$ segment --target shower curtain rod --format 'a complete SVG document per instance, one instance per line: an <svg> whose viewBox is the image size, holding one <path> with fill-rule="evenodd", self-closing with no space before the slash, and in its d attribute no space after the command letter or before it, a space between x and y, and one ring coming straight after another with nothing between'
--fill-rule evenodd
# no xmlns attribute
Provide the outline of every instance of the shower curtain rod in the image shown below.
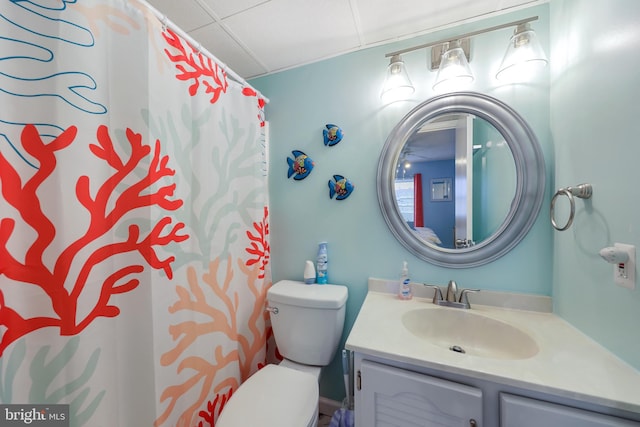
<svg viewBox="0 0 640 427"><path fill-rule="evenodd" d="M251 85L228 66L205 48L198 42L181 29L166 16L145 0L135 0L150 10L161 23L176 33L194 47L199 52L209 57L221 66L227 75L228 75L237 83L243 86L248 87L255 91L267 103L269 103L269 99Z"/></svg>

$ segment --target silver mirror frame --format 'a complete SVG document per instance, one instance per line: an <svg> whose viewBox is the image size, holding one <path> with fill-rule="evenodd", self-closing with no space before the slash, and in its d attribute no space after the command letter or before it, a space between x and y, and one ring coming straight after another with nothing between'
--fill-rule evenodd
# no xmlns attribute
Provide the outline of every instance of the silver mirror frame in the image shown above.
<svg viewBox="0 0 640 427"><path fill-rule="evenodd" d="M386 222L396 239L413 254L426 261L439 266L455 268L468 268L487 264L506 254L522 240L536 221L543 201L545 185L545 167L543 154L535 134L523 118L513 109L501 101L487 95L473 92L458 92L434 97L422 103L409 112L394 128L388 137L380 155L377 172L377 191L380 208ZM504 221L495 233L477 245L461 249L440 248L421 239L412 231L402 217L395 199L395 169L402 149L410 136L424 124L439 116L453 113L469 113L489 122L502 134L514 158L516 169L516 190L511 207Z"/></svg>

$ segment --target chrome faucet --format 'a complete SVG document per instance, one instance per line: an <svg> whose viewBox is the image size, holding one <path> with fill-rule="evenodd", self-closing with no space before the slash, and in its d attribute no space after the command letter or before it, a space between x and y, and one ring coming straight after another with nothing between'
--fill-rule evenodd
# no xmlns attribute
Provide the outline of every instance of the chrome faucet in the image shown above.
<svg viewBox="0 0 640 427"><path fill-rule="evenodd" d="M456 302L457 300L457 285L455 281L451 280L450 280L447 286L446 293L446 298L445 298L447 302Z"/></svg>
<svg viewBox="0 0 640 427"><path fill-rule="evenodd" d="M481 291L478 289L462 289L458 297L457 283L451 279L447 286L444 298L441 288L435 285L423 284L427 287L434 288L434 293L432 301L435 304L442 306L457 308L470 309L470 303L468 299L468 294Z"/></svg>

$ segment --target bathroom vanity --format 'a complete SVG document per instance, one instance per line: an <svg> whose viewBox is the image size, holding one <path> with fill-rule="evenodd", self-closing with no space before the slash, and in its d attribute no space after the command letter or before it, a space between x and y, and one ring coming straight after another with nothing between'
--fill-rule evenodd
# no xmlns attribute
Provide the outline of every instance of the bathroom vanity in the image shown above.
<svg viewBox="0 0 640 427"><path fill-rule="evenodd" d="M395 298L392 282L370 278L369 291L346 343L346 348L354 353L354 378L356 427L369 427L380 425L427 425L506 427L560 426L601 427L640 426L640 373L620 360L550 311L550 301L543 297L487 292L471 297L471 310L436 306L431 302L430 291L415 284L418 296L408 302ZM485 305L489 299L501 306Z"/></svg>

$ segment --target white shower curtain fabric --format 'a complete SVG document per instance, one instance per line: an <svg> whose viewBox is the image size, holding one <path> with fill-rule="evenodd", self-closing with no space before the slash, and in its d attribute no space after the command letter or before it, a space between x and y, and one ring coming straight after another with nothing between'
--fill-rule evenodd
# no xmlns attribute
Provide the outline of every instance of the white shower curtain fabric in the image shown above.
<svg viewBox="0 0 640 427"><path fill-rule="evenodd" d="M264 364L271 331L264 313L265 293L271 284L264 114L264 99L252 89L231 81L223 69L158 20L146 5L134 0L4 0L0 6L0 404L68 404L70 426L213 426L223 406L240 384Z"/></svg>

